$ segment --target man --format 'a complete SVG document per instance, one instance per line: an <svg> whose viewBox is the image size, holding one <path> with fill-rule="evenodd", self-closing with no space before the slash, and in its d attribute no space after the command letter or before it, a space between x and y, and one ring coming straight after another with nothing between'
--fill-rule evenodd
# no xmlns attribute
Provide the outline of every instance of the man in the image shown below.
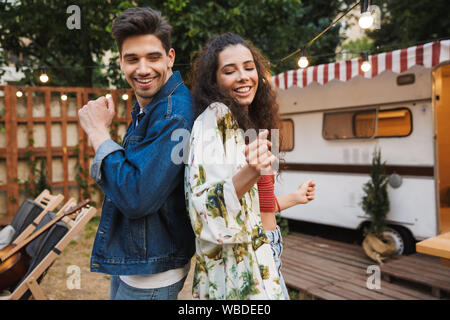
<svg viewBox="0 0 450 320"><path fill-rule="evenodd" d="M101 218L94 244L91 260L91 271L111 274L110 299L176 299L185 281L195 247L194 236L185 205L183 178L184 164L171 161L172 149L180 142L171 140L172 131L179 129L191 131L194 118L190 93L183 83L178 71L172 72L175 54L170 42L171 27L160 13L150 8L134 8L124 11L113 23L112 32L118 46L121 70L135 93L137 101L133 108L131 121L121 146L112 141L109 134L109 128L115 113L112 99L102 97L85 105L79 112L80 124L88 136L96 153L91 169L91 175L101 187L105 194Z"/></svg>

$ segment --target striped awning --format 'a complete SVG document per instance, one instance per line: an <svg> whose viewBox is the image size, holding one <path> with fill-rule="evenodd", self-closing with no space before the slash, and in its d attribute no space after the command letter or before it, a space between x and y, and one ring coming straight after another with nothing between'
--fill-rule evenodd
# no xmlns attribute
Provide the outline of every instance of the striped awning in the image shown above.
<svg viewBox="0 0 450 320"><path fill-rule="evenodd" d="M307 86L312 83L316 82L323 85L332 80L337 79L341 81L346 81L360 75L366 78L372 78L386 70L390 70L397 73L401 73L407 70L414 65L420 65L429 68L433 67L438 64L450 60L450 40L443 40L388 52L371 55L368 57L371 64L371 69L366 72L361 71L362 57L354 58L350 60L336 62L308 67L304 69L291 70L272 77L273 84L278 88L283 89L287 89L294 86L302 88Z"/></svg>

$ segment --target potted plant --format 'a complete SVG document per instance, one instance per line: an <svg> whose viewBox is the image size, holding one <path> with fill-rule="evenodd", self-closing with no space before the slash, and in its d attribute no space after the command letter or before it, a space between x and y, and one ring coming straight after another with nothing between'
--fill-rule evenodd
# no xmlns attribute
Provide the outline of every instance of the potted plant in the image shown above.
<svg viewBox="0 0 450 320"><path fill-rule="evenodd" d="M373 260L381 264L390 256L395 253L396 247L391 237L384 235L386 228L386 217L389 211L390 207L389 199L387 190L388 178L385 172L385 162L381 163L381 150L375 150L373 156L370 177L372 178L362 187L365 194L362 199L361 206L365 213L370 216L370 226L365 232L365 237L362 244L365 253Z"/></svg>

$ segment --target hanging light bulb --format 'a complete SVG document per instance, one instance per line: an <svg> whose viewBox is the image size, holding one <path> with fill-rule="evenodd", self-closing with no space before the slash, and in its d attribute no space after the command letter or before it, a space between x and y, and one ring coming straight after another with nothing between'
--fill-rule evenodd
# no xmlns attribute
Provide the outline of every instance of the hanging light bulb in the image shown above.
<svg viewBox="0 0 450 320"><path fill-rule="evenodd" d="M20 90L19 89L16 93L16 95L19 99L20 98L23 96L23 92Z"/></svg>
<svg viewBox="0 0 450 320"><path fill-rule="evenodd" d="M368 59L368 53L366 52L362 52L364 53L361 53L362 60L361 69L363 72L367 72L371 69L371 65Z"/></svg>
<svg viewBox="0 0 450 320"><path fill-rule="evenodd" d="M47 83L49 80L49 78L45 71L43 71L39 78L42 83Z"/></svg>
<svg viewBox="0 0 450 320"><path fill-rule="evenodd" d="M107 99L111 97L111 94L109 93L108 92L105 96Z"/></svg>
<svg viewBox="0 0 450 320"><path fill-rule="evenodd" d="M307 57L305 56L301 56L299 60L298 61L298 66L303 69L305 68L309 65L309 61Z"/></svg>
<svg viewBox="0 0 450 320"><path fill-rule="evenodd" d="M369 11L365 11L367 12L362 13L359 19L359 25L362 29L366 29L370 28L373 24L374 19Z"/></svg>
<svg viewBox="0 0 450 320"><path fill-rule="evenodd" d="M128 94L127 95L126 93L122 95L122 99L124 100L128 100L129 97Z"/></svg>
<svg viewBox="0 0 450 320"><path fill-rule="evenodd" d="M298 66L303 69L309 66L309 61L306 55L306 48L304 47L302 47L301 52L302 54L298 61Z"/></svg>
<svg viewBox="0 0 450 320"><path fill-rule="evenodd" d="M371 13L370 8L370 0L363 0L361 4L361 14L358 22L359 26L363 29L367 29L371 27L373 25L374 19Z"/></svg>
<svg viewBox="0 0 450 320"><path fill-rule="evenodd" d="M371 64L367 61L364 61L361 66L361 70L364 72L368 72L371 68Z"/></svg>
<svg viewBox="0 0 450 320"><path fill-rule="evenodd" d="M64 101L68 100L66 99L68 98L66 94L62 94L61 96L61 100Z"/></svg>

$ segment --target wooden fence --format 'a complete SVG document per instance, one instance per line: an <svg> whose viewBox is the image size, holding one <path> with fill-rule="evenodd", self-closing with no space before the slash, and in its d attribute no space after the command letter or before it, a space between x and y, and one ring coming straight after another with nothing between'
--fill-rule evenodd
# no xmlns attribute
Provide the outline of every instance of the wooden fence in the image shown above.
<svg viewBox="0 0 450 320"><path fill-rule="evenodd" d="M79 123L77 111L90 100L109 93L113 96L116 108L116 115L111 128L112 139L120 141L125 134L127 125L130 120L130 114L135 98L132 90L117 90L76 87L22 87L6 85L0 87L0 145L0 225L5 225L9 223L20 205L26 197L26 181L34 181L37 177L32 167L39 169L41 160L46 164L46 176L53 193L62 193L66 199L72 196L79 200L84 198L83 194L86 190L81 187L84 180L90 187L95 182L89 176L89 169L95 153ZM99 192L88 195L95 201L101 200L101 196ZM127 94L129 98L124 100L122 94ZM62 99L62 95L66 95L67 99Z"/></svg>

